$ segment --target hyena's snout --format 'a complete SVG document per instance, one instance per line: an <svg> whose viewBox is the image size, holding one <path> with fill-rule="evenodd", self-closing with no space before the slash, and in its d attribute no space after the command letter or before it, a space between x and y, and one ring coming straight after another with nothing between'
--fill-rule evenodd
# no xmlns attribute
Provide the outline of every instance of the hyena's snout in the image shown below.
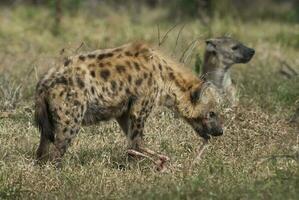
<svg viewBox="0 0 299 200"><path fill-rule="evenodd" d="M243 48L242 55L241 63L247 63L251 60L255 53L255 50L253 48L249 48L244 46Z"/></svg>
<svg viewBox="0 0 299 200"><path fill-rule="evenodd" d="M248 60L247 62L249 62L251 60L255 53L255 50L252 48L248 48L247 56L246 56Z"/></svg>
<svg viewBox="0 0 299 200"><path fill-rule="evenodd" d="M205 133L212 136L219 136L223 135L224 132L222 123L221 122L219 119L215 119L213 120L203 121L203 128Z"/></svg>

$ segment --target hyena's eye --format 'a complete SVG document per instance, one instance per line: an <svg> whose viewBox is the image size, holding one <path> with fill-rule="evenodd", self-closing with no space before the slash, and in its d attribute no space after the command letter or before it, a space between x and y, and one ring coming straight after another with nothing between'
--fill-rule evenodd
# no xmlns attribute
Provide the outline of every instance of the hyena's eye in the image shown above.
<svg viewBox="0 0 299 200"><path fill-rule="evenodd" d="M237 45L236 45L232 47L232 50L236 50L240 47Z"/></svg>
<svg viewBox="0 0 299 200"><path fill-rule="evenodd" d="M209 112L209 118L213 118L216 117L216 113L214 112Z"/></svg>

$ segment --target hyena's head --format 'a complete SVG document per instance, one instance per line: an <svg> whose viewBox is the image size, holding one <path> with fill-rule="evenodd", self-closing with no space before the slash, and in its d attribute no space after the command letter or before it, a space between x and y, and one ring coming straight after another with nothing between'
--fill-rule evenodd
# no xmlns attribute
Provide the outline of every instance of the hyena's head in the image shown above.
<svg viewBox="0 0 299 200"><path fill-rule="evenodd" d="M211 136L219 136L223 134L223 129L222 120L220 116L220 102L221 98L218 89L212 84L208 82L204 83L202 88L193 90L190 95L191 102L194 106L192 111L192 115L189 117L185 117L186 121L191 125L198 135L205 139L209 139L211 134Z"/></svg>
<svg viewBox="0 0 299 200"><path fill-rule="evenodd" d="M223 63L226 66L230 66L237 63L246 63L250 61L253 56L255 52L255 50L246 46L240 42L236 40L229 37L220 37L216 38L213 38L206 40L206 52L211 54L217 57L219 61Z"/></svg>

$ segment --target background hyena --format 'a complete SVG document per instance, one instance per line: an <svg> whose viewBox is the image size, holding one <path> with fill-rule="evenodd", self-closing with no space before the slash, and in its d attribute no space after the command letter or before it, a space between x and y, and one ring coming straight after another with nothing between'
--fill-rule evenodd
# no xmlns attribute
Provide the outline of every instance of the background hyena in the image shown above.
<svg viewBox="0 0 299 200"><path fill-rule="evenodd" d="M158 154L142 146L143 131L146 120L157 101L165 97L172 102L171 108L179 113L193 128L203 138L208 139L210 135L217 136L223 133L221 121L218 116L218 107L219 96L215 87L199 78L190 71L174 62L165 58L159 52L155 51L143 44L129 44L118 48L101 50L68 58L63 65L49 71L38 83L36 93L36 120L41 132L40 144L37 153L37 160L48 160L49 156L51 160L60 161L67 148L79 130L81 124L92 124L99 121L115 118L129 140L129 153L144 156L157 156L164 161L168 158ZM54 144L53 153L49 153L50 143Z"/></svg>
<svg viewBox="0 0 299 200"><path fill-rule="evenodd" d="M236 94L237 92L230 75L230 68L233 64L242 63L248 63L254 55L255 51L254 49L247 47L240 42L232 38L228 37L219 37L217 38L213 38L206 40L206 48L204 58L204 62L203 66L202 75L206 80L210 81L216 85L219 89L223 91L225 97L226 97L230 104L234 106L237 105L238 99Z"/></svg>

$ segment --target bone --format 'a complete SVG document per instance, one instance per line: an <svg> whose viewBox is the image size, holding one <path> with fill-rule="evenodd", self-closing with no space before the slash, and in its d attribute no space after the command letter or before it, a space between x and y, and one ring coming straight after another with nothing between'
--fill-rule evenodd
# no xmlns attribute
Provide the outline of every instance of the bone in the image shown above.
<svg viewBox="0 0 299 200"><path fill-rule="evenodd" d="M168 161L171 159L169 157L155 152L156 151L153 151L147 148L140 148L140 150L144 152L149 154L149 155L158 157L159 159L164 161Z"/></svg>
<svg viewBox="0 0 299 200"><path fill-rule="evenodd" d="M167 156L161 155L151 150L146 148L141 148L143 149L139 149L142 151L149 154L150 156L147 155L141 152L137 151L133 149L131 149L127 150L128 154L133 156L137 156L146 158L153 162L156 166L156 170L160 172L165 172L167 168L166 167L165 165L166 163L169 159ZM158 157L158 160L154 160L151 156L155 156Z"/></svg>
<svg viewBox="0 0 299 200"><path fill-rule="evenodd" d="M153 158L142 153L133 149L129 149L128 148L127 153L132 156L137 156L146 158L150 160L155 163L156 162Z"/></svg>
<svg viewBox="0 0 299 200"><path fill-rule="evenodd" d="M155 162L156 166L156 170L160 172L165 172L167 168L165 166L166 160L158 159L160 160L158 160Z"/></svg>

